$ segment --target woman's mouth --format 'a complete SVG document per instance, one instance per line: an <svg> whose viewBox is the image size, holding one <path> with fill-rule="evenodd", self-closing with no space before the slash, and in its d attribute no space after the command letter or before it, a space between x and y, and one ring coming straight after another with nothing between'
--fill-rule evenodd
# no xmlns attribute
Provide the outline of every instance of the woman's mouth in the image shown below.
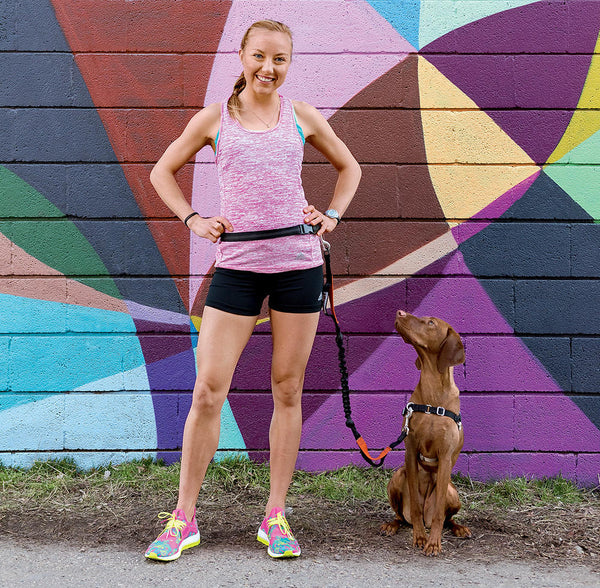
<svg viewBox="0 0 600 588"><path fill-rule="evenodd" d="M276 80L275 79L275 78L264 76L258 75L257 73L256 78L261 82L266 83L270 83Z"/></svg>

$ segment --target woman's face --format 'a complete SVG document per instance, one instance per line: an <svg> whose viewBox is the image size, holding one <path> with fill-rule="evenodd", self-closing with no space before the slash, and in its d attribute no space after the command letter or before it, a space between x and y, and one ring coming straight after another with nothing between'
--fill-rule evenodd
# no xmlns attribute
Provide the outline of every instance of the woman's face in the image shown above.
<svg viewBox="0 0 600 588"><path fill-rule="evenodd" d="M291 61L292 42L286 33L261 29L255 29L249 34L245 48L239 51L240 58L243 66L243 71L246 81L246 87L258 94L269 94L274 92L284 83Z"/></svg>

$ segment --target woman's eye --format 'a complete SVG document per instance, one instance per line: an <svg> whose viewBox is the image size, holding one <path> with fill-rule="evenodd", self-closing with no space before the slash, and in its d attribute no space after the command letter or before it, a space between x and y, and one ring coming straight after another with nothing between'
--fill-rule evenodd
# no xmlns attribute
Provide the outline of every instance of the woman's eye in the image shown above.
<svg viewBox="0 0 600 588"><path fill-rule="evenodd" d="M258 59L261 59L263 57L262 54L260 54L256 53L255 55L254 53L254 57Z"/></svg>

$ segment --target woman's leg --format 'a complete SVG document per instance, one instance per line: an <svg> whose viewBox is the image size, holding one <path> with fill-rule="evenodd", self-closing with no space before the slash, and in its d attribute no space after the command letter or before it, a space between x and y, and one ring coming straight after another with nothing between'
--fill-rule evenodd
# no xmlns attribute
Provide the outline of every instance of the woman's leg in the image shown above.
<svg viewBox="0 0 600 588"><path fill-rule="evenodd" d="M211 307L205 307L199 334L197 350L197 376L193 393L192 405L186 420L183 437L179 495L177 507L184 510L187 519L191 520L200 489L208 466L218 447L221 410L227 396L237 362L253 331L257 317L236 315L224 312Z"/></svg>
<svg viewBox="0 0 600 588"><path fill-rule="evenodd" d="M286 497L295 467L300 441L302 422L301 397L306 367L312 348L319 318L319 312L306 314L286 313L271 310L271 324L273 340L273 354L271 375L274 407L269 436L270 444L270 494L266 509L267 516L275 506L284 510Z"/></svg>

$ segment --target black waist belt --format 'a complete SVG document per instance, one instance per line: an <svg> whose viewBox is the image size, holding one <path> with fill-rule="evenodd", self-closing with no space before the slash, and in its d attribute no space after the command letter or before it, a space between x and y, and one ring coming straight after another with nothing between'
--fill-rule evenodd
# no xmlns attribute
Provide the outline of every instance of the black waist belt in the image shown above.
<svg viewBox="0 0 600 588"><path fill-rule="evenodd" d="M321 225L314 226L306 224L302 224L278 229L243 232L223 232L220 237L221 241L226 242L260 240L297 235L303 235L316 234Z"/></svg>

